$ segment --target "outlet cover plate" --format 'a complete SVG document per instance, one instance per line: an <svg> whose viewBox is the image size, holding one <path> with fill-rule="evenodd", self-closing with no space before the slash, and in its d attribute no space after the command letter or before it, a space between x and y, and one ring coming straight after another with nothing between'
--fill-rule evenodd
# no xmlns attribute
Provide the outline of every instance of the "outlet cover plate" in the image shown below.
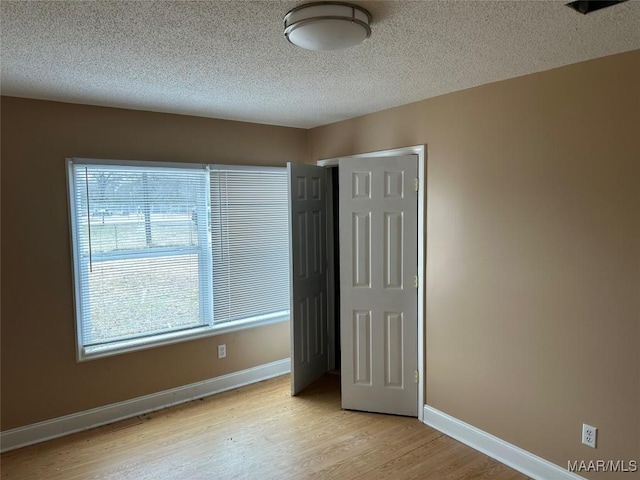
<svg viewBox="0 0 640 480"><path fill-rule="evenodd" d="M596 448L597 432L597 428L583 423L582 434L582 443L592 448Z"/></svg>

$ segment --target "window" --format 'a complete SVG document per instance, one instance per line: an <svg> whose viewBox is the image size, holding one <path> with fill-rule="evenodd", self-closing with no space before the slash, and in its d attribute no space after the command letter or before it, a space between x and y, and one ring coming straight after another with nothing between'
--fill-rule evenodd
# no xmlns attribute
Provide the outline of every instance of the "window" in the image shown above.
<svg viewBox="0 0 640 480"><path fill-rule="evenodd" d="M69 161L69 180L77 330L79 360L91 358L288 319L289 315L289 277L288 212L286 170L281 168L145 164L74 159Z"/></svg>

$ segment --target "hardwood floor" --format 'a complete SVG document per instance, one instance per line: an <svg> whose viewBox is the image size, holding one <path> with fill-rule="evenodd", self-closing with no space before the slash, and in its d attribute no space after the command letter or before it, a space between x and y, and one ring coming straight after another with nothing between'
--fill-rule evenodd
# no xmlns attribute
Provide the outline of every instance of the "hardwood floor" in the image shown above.
<svg viewBox="0 0 640 480"><path fill-rule="evenodd" d="M339 377L327 374L297 398L289 396L289 376L280 377L146 415L5 453L0 458L1 478L9 480L140 479L296 479L311 478L350 479L468 479L523 480L527 477L411 418L340 410Z"/></svg>

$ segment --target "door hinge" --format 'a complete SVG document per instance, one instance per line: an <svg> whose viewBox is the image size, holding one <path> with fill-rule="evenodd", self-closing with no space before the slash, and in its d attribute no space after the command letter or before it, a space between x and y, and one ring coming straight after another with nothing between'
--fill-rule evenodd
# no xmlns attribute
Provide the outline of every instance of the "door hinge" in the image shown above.
<svg viewBox="0 0 640 480"><path fill-rule="evenodd" d="M415 190L416 192L419 191L419 179L417 178L415 178Z"/></svg>
<svg viewBox="0 0 640 480"><path fill-rule="evenodd" d="M419 371L417 370L415 370L415 373L414 380L416 384L419 383Z"/></svg>
<svg viewBox="0 0 640 480"><path fill-rule="evenodd" d="M419 279L418 275L415 275L414 278L414 288L419 288Z"/></svg>

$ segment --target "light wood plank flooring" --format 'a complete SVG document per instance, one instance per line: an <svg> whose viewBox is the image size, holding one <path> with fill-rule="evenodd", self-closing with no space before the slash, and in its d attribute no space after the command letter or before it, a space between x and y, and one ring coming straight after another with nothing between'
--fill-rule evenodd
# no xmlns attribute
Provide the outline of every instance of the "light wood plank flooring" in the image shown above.
<svg viewBox="0 0 640 480"><path fill-rule="evenodd" d="M150 414L6 453L0 457L1 478L6 480L143 479L163 480L184 479L295 479L314 478L345 479L468 479L523 480L527 477L411 418L340 410L339 377L327 374L298 397L289 396L289 376L280 377Z"/></svg>

